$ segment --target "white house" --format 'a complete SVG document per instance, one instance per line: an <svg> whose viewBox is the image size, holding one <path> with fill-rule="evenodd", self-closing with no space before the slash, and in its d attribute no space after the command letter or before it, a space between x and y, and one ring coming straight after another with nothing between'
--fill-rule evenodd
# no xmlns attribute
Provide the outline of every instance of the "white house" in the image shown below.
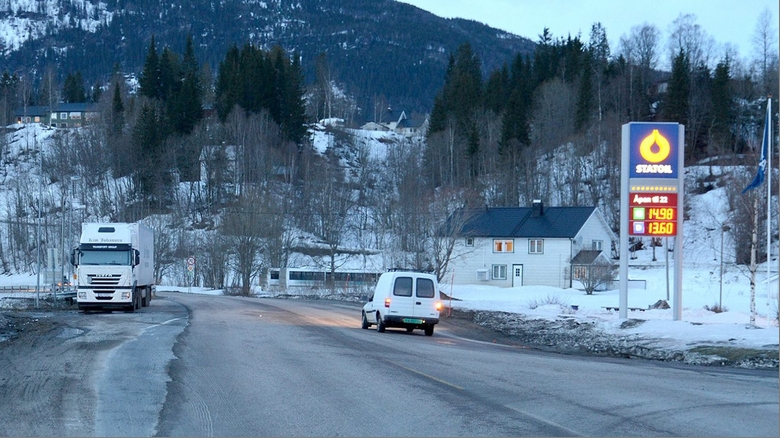
<svg viewBox="0 0 780 438"><path fill-rule="evenodd" d="M583 260L602 263L608 261L612 245L617 239L597 207L544 207L541 201L535 201L531 207L511 207L489 208L467 212L462 228L457 237L445 280L452 280L454 284L474 284L507 287L530 285L542 285L565 288L572 287L572 273L582 275ZM588 257L577 256L582 252Z"/></svg>

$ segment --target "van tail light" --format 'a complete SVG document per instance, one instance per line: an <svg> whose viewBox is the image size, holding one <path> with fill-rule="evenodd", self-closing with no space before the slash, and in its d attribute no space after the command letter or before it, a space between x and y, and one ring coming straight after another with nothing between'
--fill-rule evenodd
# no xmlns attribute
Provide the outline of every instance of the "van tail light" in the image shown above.
<svg viewBox="0 0 780 438"><path fill-rule="evenodd" d="M442 309L442 304L441 302L437 302L435 306L436 311L441 311Z"/></svg>
<svg viewBox="0 0 780 438"><path fill-rule="evenodd" d="M391 307L390 306L391 300L390 298L386 298L384 301L384 306L387 308Z"/></svg>

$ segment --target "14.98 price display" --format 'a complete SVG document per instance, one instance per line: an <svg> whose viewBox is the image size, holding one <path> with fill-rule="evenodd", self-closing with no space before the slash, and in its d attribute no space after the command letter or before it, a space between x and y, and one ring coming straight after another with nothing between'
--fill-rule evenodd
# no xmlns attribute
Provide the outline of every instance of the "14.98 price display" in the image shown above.
<svg viewBox="0 0 780 438"><path fill-rule="evenodd" d="M629 227L630 235L643 236L676 236L677 232L677 194L667 194L661 195L632 193L630 196L630 203L629 207L630 213Z"/></svg>

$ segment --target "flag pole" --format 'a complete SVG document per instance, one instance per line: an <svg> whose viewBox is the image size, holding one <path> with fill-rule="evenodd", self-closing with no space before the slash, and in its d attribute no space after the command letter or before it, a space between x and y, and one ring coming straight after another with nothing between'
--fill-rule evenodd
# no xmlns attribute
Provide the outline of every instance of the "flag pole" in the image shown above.
<svg viewBox="0 0 780 438"><path fill-rule="evenodd" d="M770 310L770 293L771 287L770 282L771 270L770 266L771 254L771 234L770 230L771 226L771 196L772 162L773 149L772 142L772 119L771 115L772 99L770 94L767 103L767 109L766 122L768 125L766 132L767 136L767 199L766 244L766 289L767 297L766 301L767 313L767 322L771 325L771 319L769 318Z"/></svg>

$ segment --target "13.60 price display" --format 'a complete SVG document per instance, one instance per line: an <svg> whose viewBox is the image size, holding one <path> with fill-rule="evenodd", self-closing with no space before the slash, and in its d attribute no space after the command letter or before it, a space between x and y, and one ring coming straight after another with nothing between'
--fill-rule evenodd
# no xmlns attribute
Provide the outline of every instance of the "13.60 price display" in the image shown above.
<svg viewBox="0 0 780 438"><path fill-rule="evenodd" d="M648 235L663 236L671 236L675 235L675 228L676 222L662 222L649 221L645 222L646 232Z"/></svg>

